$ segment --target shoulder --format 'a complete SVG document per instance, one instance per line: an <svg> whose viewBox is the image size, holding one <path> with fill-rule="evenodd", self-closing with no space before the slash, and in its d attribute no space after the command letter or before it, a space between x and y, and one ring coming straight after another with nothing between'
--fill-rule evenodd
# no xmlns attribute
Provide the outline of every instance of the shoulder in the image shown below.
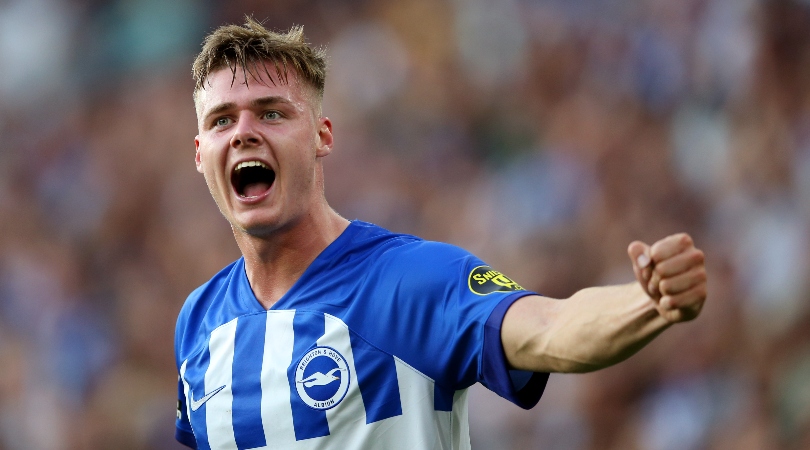
<svg viewBox="0 0 810 450"><path fill-rule="evenodd" d="M478 257L465 249L452 244L416 239L386 249L377 260L377 276L382 279L393 280L400 291L441 294L444 299L454 299L457 295L478 297L496 293L504 294L526 290L506 275L494 269Z"/></svg>
<svg viewBox="0 0 810 450"><path fill-rule="evenodd" d="M450 298L452 292L456 292L466 287L468 275L472 269L485 263L469 252L455 245L433 241L419 240L405 243L388 249L380 256L377 266L384 275L395 279L400 290L417 294L421 297L434 293L446 299Z"/></svg>
<svg viewBox="0 0 810 450"><path fill-rule="evenodd" d="M350 228L352 247L352 251L364 251L380 253L412 243L424 241L419 237L407 234L393 232L374 224L360 221L353 221Z"/></svg>
<svg viewBox="0 0 810 450"><path fill-rule="evenodd" d="M424 265L453 265L466 262L471 258L476 258L471 253L464 249L455 245L441 242L421 240L406 243L389 252L386 256L413 262L420 262Z"/></svg>
<svg viewBox="0 0 810 450"><path fill-rule="evenodd" d="M369 255L374 255L374 261L383 267L394 266L401 271L414 272L430 271L440 267L463 265L475 258L471 253L457 246L441 242L425 240L414 235L392 232L376 225L363 222L356 221L352 223L355 228L354 236L352 237L354 249L361 249Z"/></svg>

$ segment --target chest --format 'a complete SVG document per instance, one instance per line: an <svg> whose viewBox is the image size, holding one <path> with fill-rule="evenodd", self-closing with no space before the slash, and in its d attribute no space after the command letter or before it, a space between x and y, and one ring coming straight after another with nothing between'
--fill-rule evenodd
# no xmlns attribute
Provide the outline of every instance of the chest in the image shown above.
<svg viewBox="0 0 810 450"><path fill-rule="evenodd" d="M402 415L402 390L400 380L413 375L403 373L407 368L393 356L380 350L353 331L339 318L323 313L304 311L268 311L236 318L214 329L207 340L207 345L181 363L181 373L188 416L196 437L211 441L212 447L231 448L260 448L280 440L293 442L337 434L344 425L360 422L368 424ZM432 394L431 387L426 384L423 389L426 395Z"/></svg>

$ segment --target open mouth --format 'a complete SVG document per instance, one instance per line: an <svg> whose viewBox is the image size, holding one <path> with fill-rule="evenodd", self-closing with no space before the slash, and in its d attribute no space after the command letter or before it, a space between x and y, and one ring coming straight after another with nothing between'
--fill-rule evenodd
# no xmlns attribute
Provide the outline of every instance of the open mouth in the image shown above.
<svg viewBox="0 0 810 450"><path fill-rule="evenodd" d="M261 196L269 191L275 179L275 172L267 165L259 161L246 161L238 164L233 171L231 177L232 185L235 191L240 197L247 198L253 198Z"/></svg>

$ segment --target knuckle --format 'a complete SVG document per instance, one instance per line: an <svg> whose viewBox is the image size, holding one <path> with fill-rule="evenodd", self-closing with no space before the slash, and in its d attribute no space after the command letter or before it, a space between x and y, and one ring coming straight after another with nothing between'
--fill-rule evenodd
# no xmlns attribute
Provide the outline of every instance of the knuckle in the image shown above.
<svg viewBox="0 0 810 450"><path fill-rule="evenodd" d="M679 247L685 248L692 244L692 240L690 236L686 233L681 232L675 234L670 237L671 241Z"/></svg>
<svg viewBox="0 0 810 450"><path fill-rule="evenodd" d="M628 245L628 252L635 253L639 253L643 252L645 243L641 242L642 241L635 240Z"/></svg>
<svg viewBox="0 0 810 450"><path fill-rule="evenodd" d="M706 283L708 277L706 272L705 269L701 269L697 271L696 276L697 279L700 283L705 284L705 281Z"/></svg>
<svg viewBox="0 0 810 450"><path fill-rule="evenodd" d="M661 254L661 248L662 246L661 241L654 243L650 248L650 257L656 262L660 260Z"/></svg>
<svg viewBox="0 0 810 450"><path fill-rule="evenodd" d="M661 279L661 275L657 268L651 271L650 276L651 282L654 282L656 285Z"/></svg>
<svg viewBox="0 0 810 450"><path fill-rule="evenodd" d="M671 280L667 279L663 280L659 283L659 289L663 295L672 295L677 294L677 286L675 282Z"/></svg>
<svg viewBox="0 0 810 450"><path fill-rule="evenodd" d="M690 306L687 299L681 295L676 295L671 297L672 299L671 304L673 308L682 309L688 308Z"/></svg>

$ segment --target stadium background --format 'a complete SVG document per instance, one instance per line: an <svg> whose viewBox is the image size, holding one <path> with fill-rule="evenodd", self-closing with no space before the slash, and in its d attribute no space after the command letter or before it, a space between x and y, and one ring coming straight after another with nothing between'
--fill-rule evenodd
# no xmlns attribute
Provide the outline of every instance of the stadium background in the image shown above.
<svg viewBox="0 0 810 450"><path fill-rule="evenodd" d="M454 0L254 1L128 0L5 0L0 3L0 385L0 449L172 449L176 385L172 343L175 316L186 294L239 254L192 161L195 130L190 63L205 33L222 23L240 23L247 11L277 30L302 23L311 41L330 48L325 113L333 119L337 151L326 161L327 197L342 215L466 247L520 283L545 295L563 297L589 285L631 280L625 248L632 239L651 241L678 230L689 231L707 254L711 294L701 319L675 328L626 363L592 375L553 375L538 407L527 413L477 387L471 393L472 444L478 449L810 449L810 261L810 3L806 0Z"/></svg>

